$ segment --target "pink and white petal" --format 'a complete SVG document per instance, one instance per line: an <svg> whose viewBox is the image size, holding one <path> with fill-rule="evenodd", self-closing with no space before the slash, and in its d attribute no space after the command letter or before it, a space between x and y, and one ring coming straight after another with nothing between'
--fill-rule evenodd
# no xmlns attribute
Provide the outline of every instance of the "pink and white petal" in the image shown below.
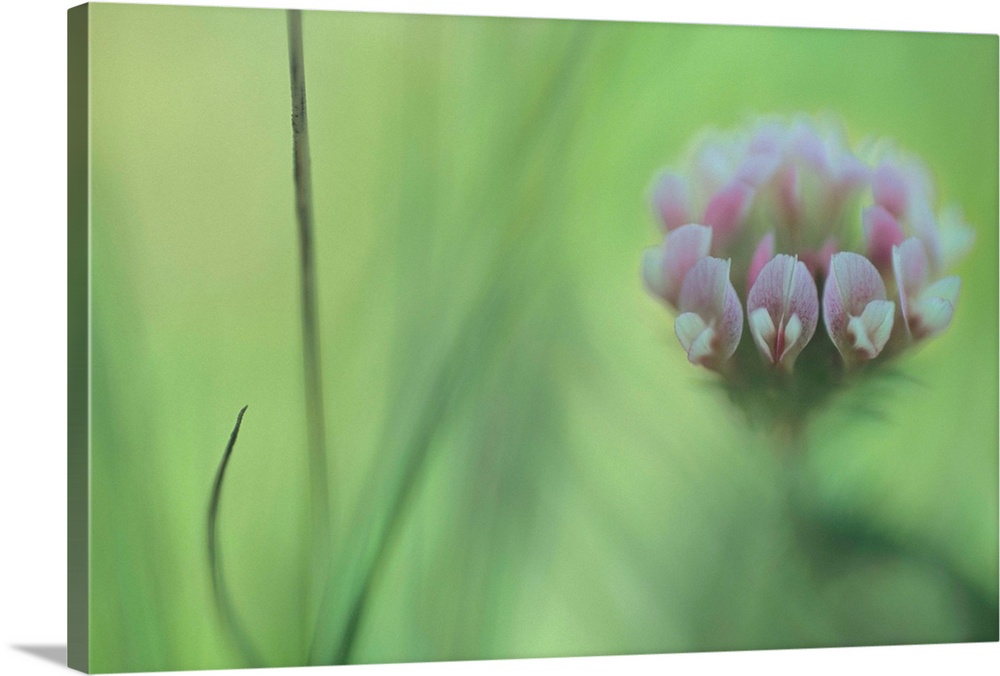
<svg viewBox="0 0 1000 676"><path fill-rule="evenodd" d="M669 305L676 307L684 277L697 261L707 255L710 249L712 232L710 228L695 224L687 224L668 233L660 247L648 249L643 254L642 268L643 278L648 290L665 301Z"/></svg>
<svg viewBox="0 0 1000 676"><path fill-rule="evenodd" d="M685 314L696 314L707 328L699 331L700 326L694 319L689 317L675 324L675 329L692 362L714 367L730 357L735 351L742 333L743 314L738 297L729 279L731 261L706 256L698 262L685 277L679 300L680 310Z"/></svg>
<svg viewBox="0 0 1000 676"><path fill-rule="evenodd" d="M961 283L958 277L953 276L941 279L923 289L911 304L909 315L904 315L907 321L907 327L914 338L919 339L931 337L943 331L950 323L957 304Z"/></svg>
<svg viewBox="0 0 1000 676"><path fill-rule="evenodd" d="M729 280L728 271L726 277L727 281L725 293L724 307L719 328L719 340L716 348L719 359L723 361L728 359L733 355L737 348L742 335L743 325L743 308L735 289Z"/></svg>
<svg viewBox="0 0 1000 676"><path fill-rule="evenodd" d="M777 150L757 150L749 152L736 174L736 180L757 188L771 180L781 164L782 157Z"/></svg>
<svg viewBox="0 0 1000 676"><path fill-rule="evenodd" d="M931 272L940 274L944 265L943 248L936 216L930 203L921 195L911 200L910 209L908 216L908 221L912 232L924 245Z"/></svg>
<svg viewBox="0 0 1000 676"><path fill-rule="evenodd" d="M950 323L954 314L955 306L952 302L940 297L929 296L918 299L912 309L912 317L910 325L911 332L914 338L919 339L930 338L944 331Z"/></svg>
<svg viewBox="0 0 1000 676"><path fill-rule="evenodd" d="M814 278L801 261L796 261L794 270L787 293L787 304L785 312L786 316L796 316L801 324L801 332L800 337L803 341L803 346L811 340L818 322L819 312L819 305L818 292Z"/></svg>
<svg viewBox="0 0 1000 676"><path fill-rule="evenodd" d="M675 319L675 333L686 353L691 357L692 349L696 344L702 346L706 343L705 334L708 334L708 343L710 343L712 330L703 318L695 312L684 312ZM692 363L698 363L693 358ZM695 350L696 355L700 350Z"/></svg>
<svg viewBox="0 0 1000 676"><path fill-rule="evenodd" d="M774 245L775 237L773 231L763 237L757 247L751 259L748 271L747 288L748 290L752 288L760 272L763 268L774 256Z"/></svg>
<svg viewBox="0 0 1000 676"><path fill-rule="evenodd" d="M854 356L863 359L873 359L881 352L891 334L895 312L895 305L892 301L882 300L874 300L867 305L860 316L851 316L848 323L847 334Z"/></svg>
<svg viewBox="0 0 1000 676"><path fill-rule="evenodd" d="M777 331L769 312L763 307L759 307L748 313L748 324L751 335L758 350L765 359L772 363L777 362L777 357L772 353Z"/></svg>
<svg viewBox="0 0 1000 676"><path fill-rule="evenodd" d="M805 119L798 119L794 125L792 131L791 152L794 159L808 166L815 171L825 173L829 165L825 143L813 125Z"/></svg>
<svg viewBox="0 0 1000 676"><path fill-rule="evenodd" d="M916 297L927 283L929 272L929 266L928 259L924 245L919 239L912 237L907 239L899 245L893 247L893 270L900 301L900 308L909 329L910 301Z"/></svg>
<svg viewBox="0 0 1000 676"><path fill-rule="evenodd" d="M715 234L716 244L724 243L741 228L750 208L755 191L747 185L739 181L733 181L713 196L707 205L703 219L703 223L711 227Z"/></svg>
<svg viewBox="0 0 1000 676"><path fill-rule="evenodd" d="M692 165L696 185L690 187L699 195L706 195L716 192L731 179L736 168L732 142L717 136L710 136L703 139L695 152Z"/></svg>
<svg viewBox="0 0 1000 676"><path fill-rule="evenodd" d="M848 314L845 308L844 303L836 283L831 274L825 281L822 300L824 325L831 340L840 352L844 354L846 342L846 328L848 320Z"/></svg>
<svg viewBox="0 0 1000 676"><path fill-rule="evenodd" d="M791 256L779 254L763 267L748 295L747 307L755 342L762 354L772 362L785 362L789 365L813 336L818 321L819 305L815 281L804 264ZM761 312L767 312L767 322Z"/></svg>
<svg viewBox="0 0 1000 676"><path fill-rule="evenodd" d="M654 210L659 217L662 228L666 231L673 230L691 221L690 210L690 199L687 181L684 177L668 172L663 172L654 184L651 199Z"/></svg>
<svg viewBox="0 0 1000 676"><path fill-rule="evenodd" d="M888 270L892 264L892 253L893 247L901 243L905 237L901 226L895 216L886 208L877 204L865 210L862 215L863 227L867 245L867 253L869 258L879 270Z"/></svg>
<svg viewBox="0 0 1000 676"><path fill-rule="evenodd" d="M888 161L882 161L875 170L872 179L872 188L875 202L900 219L907 213L908 189L906 177L896 164Z"/></svg>
<svg viewBox="0 0 1000 676"><path fill-rule="evenodd" d="M863 256L852 252L839 252L831 257L830 266L831 270L830 279L838 291L846 311L853 315L860 315L868 303L873 300L886 300L885 286L881 276L871 262Z"/></svg>
<svg viewBox="0 0 1000 676"><path fill-rule="evenodd" d="M712 238L712 230L708 227L696 224L685 224L669 233L664 241L663 272L664 298L672 305L676 306L685 277L698 261L709 254Z"/></svg>
<svg viewBox="0 0 1000 676"><path fill-rule="evenodd" d="M715 367L720 361L715 353L716 339L715 329L709 327L698 336L687 352L688 360L693 364L700 365L711 368Z"/></svg>
<svg viewBox="0 0 1000 676"><path fill-rule="evenodd" d="M910 198L917 195L921 196L930 203L934 203L936 198L934 182L928 169L916 156L910 156L900 163L899 168L904 177Z"/></svg>
<svg viewBox="0 0 1000 676"><path fill-rule="evenodd" d="M884 301L886 297L884 282L872 263L862 256L852 252L840 252L831 256L830 273L826 281L823 294L823 315L828 334L845 359L852 359L854 351L854 339L849 336L848 331L851 318L859 318L873 300Z"/></svg>
<svg viewBox="0 0 1000 676"><path fill-rule="evenodd" d="M778 361L790 369L798 355L812 339L818 322L819 308L818 291L813 277L802 261L796 261L785 292L785 304L783 310L782 340L779 348Z"/></svg>
<svg viewBox="0 0 1000 676"><path fill-rule="evenodd" d="M804 327L797 314L792 314L786 323L784 331L784 348L779 358L779 362L791 366L795 359L808 342L812 335L806 337L803 331Z"/></svg>
<svg viewBox="0 0 1000 676"><path fill-rule="evenodd" d="M708 321L714 318L721 318L725 310L727 286L730 286L729 275L731 261L712 257L704 257L693 266L684 279L678 301L678 307L681 312L695 312Z"/></svg>
<svg viewBox="0 0 1000 676"><path fill-rule="evenodd" d="M956 307L961 286L961 281L959 277L955 276L951 276L940 279L926 287L921 293L921 298L925 298L934 297L942 299L950 303Z"/></svg>
<svg viewBox="0 0 1000 676"><path fill-rule="evenodd" d="M874 300L867 305L861 317L862 322L867 329L869 338L876 348L877 354L881 352L890 337L895 317L895 302L886 300Z"/></svg>
<svg viewBox="0 0 1000 676"><path fill-rule="evenodd" d="M840 158L838 169L838 180L840 189L842 193L848 193L866 186L872 179L872 172L867 165L850 152L844 152Z"/></svg>
<svg viewBox="0 0 1000 676"><path fill-rule="evenodd" d="M764 265L749 292L747 298L747 308L748 314L752 314L759 308L766 308L776 326L783 316L784 310L787 305L787 293L794 275L796 261L795 257L779 253Z"/></svg>
<svg viewBox="0 0 1000 676"><path fill-rule="evenodd" d="M752 153L764 152L762 153L780 154L787 140L787 130L785 125L773 120L760 122L755 128L752 136L748 145L748 151Z"/></svg>

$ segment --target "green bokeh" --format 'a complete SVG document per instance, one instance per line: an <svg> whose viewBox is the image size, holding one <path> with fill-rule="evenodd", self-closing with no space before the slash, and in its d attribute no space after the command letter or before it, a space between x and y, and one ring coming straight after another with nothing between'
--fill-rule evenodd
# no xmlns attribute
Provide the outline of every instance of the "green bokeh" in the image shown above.
<svg viewBox="0 0 1000 676"><path fill-rule="evenodd" d="M961 267L962 297L953 327L901 365L908 378L848 393L814 422L808 468L823 502L875 524L956 573L996 605L998 552L997 37L307 12L304 21L324 379L339 599L362 584L358 552L370 551L403 480L415 482L374 581L352 659L370 662L965 640L978 634L935 568L910 563L850 568L818 586L787 539L767 441L745 429L702 371L690 367L672 335L670 316L641 289L640 252L658 240L644 194L654 172L681 157L690 138L706 127L734 127L754 114L835 113L855 140L884 134L925 159L945 200L961 203L978 239ZM97 671L205 668L242 665L212 604L204 526L212 480L238 409L250 404L222 498L221 548L237 611L270 665L303 664L310 644L307 470L286 26L282 11L93 4L91 8L92 298L91 668ZM410 477L408 459L425 450L421 473ZM878 409L880 417L857 416L858 403Z"/></svg>

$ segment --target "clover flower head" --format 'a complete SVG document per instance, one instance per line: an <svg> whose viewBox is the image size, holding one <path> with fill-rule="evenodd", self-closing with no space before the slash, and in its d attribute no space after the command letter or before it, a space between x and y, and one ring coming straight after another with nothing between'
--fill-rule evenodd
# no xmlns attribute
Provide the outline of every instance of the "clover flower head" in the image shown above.
<svg viewBox="0 0 1000 676"><path fill-rule="evenodd" d="M970 250L974 238L960 211L951 205L937 212L933 180L927 168L916 158L882 142L864 159L850 147L839 123L800 116L792 119L760 119L737 131L708 133L695 143L683 166L659 173L650 190L651 206L664 237L660 246L645 251L642 269L646 288L674 312L674 330L691 363L717 371L734 395L782 392L813 404L852 376L891 361L916 344L938 336L953 322L961 281L945 272ZM741 342L745 315L749 338ZM821 316L825 331L818 331Z"/></svg>

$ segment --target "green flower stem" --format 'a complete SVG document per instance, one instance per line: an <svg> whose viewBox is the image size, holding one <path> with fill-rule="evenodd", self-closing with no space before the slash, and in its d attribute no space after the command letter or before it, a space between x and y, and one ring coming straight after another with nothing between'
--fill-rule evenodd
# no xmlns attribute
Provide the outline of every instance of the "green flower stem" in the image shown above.
<svg viewBox="0 0 1000 676"><path fill-rule="evenodd" d="M325 443L324 409L317 304L312 197L301 14L301 10L288 10L287 19L291 89L294 168L300 259L300 287L302 310L302 330L306 420L309 454L312 573L310 582L307 586L305 603L310 625L318 610L318 602L329 568L331 540L331 525L328 460Z"/></svg>
<svg viewBox="0 0 1000 676"><path fill-rule="evenodd" d="M775 420L772 434L783 504L793 544L802 554L813 584L820 589L844 574L845 570L874 560L904 562L931 572L944 581L967 615L969 634L962 640L975 641L996 640L998 633L998 599L967 576L956 564L950 555L929 543L920 543L904 537L894 536L868 515L858 512L849 513L825 504L818 496L815 483L808 474L807 427L804 420Z"/></svg>

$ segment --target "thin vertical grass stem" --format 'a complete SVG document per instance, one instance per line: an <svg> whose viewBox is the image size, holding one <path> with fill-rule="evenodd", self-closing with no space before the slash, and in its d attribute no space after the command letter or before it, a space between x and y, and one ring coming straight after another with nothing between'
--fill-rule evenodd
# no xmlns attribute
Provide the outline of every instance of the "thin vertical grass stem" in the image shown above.
<svg viewBox="0 0 1000 676"><path fill-rule="evenodd" d="M300 261L300 284L305 407L309 462L311 519L312 579L306 590L306 603L311 616L316 612L315 601L326 578L331 546L331 525L329 475L329 463L326 446L323 390L318 319L312 194L301 11L288 9L287 20L292 111L293 164Z"/></svg>

